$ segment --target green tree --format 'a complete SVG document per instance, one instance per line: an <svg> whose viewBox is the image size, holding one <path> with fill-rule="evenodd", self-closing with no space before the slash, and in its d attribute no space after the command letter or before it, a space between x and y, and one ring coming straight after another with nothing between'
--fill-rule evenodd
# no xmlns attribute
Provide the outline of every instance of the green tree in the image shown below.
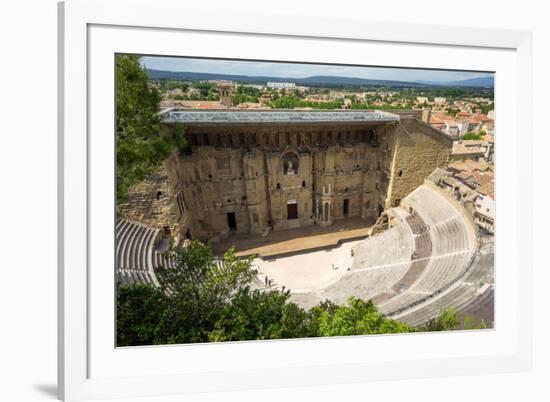
<svg viewBox="0 0 550 402"><path fill-rule="evenodd" d="M164 340L168 338L169 334L163 334L159 332L161 321L164 314L170 307L167 296L158 289L150 286L139 284L128 285L119 285L117 293L117 319L116 323L117 333L117 346L132 346L163 343Z"/></svg>
<svg viewBox="0 0 550 402"><path fill-rule="evenodd" d="M485 114L487 114L489 111L494 110L494 104L480 104L478 105L480 113Z"/></svg>
<svg viewBox="0 0 550 402"><path fill-rule="evenodd" d="M273 108L283 109L287 109L302 108L307 107L317 109L340 109L343 105L343 100L340 99L338 100L327 102L321 102L305 101L295 97L289 96L282 96L272 101L271 104Z"/></svg>
<svg viewBox="0 0 550 402"><path fill-rule="evenodd" d="M463 323L462 325L463 329L467 330L476 329L485 329L487 328L483 319L480 319L478 324L476 326L474 323L474 318L472 317L467 316L463 318Z"/></svg>
<svg viewBox="0 0 550 402"><path fill-rule="evenodd" d="M248 287L240 290L230 302L224 306L214 328L209 334L209 341L229 341L263 339L274 339L295 338L313 336L308 327L306 311L295 304L288 302L289 292L271 291L262 292L257 290L251 291Z"/></svg>
<svg viewBox="0 0 550 402"><path fill-rule="evenodd" d="M204 342L209 341L209 334L214 328L225 306L231 303L234 297L248 287L252 279L256 275L256 271L251 268L249 260L236 258L233 248L228 250L220 262L216 262L209 246L194 240L185 248L172 247L168 253L169 257L175 261L176 269L160 267L156 271L157 277L160 283L160 291L167 296L168 305L161 316L156 333L165 334L165 343L181 343Z"/></svg>
<svg viewBox="0 0 550 402"><path fill-rule="evenodd" d="M316 313L318 324L318 330L319 336L334 336L355 335L378 334L393 333L414 332L414 329L405 323L386 318L383 314L379 313L372 301L365 302L363 300L351 297L348 301L349 306L335 306L330 303L318 308L322 310Z"/></svg>
<svg viewBox="0 0 550 402"><path fill-rule="evenodd" d="M210 92L213 88L213 85L209 83L205 82L195 82L194 84L193 82L193 87L199 90L201 97L204 99L208 96Z"/></svg>
<svg viewBox="0 0 550 402"><path fill-rule="evenodd" d="M459 109L453 108L447 108L446 111L447 114L454 117L455 116L459 113Z"/></svg>
<svg viewBox="0 0 550 402"><path fill-rule="evenodd" d="M250 259L240 259L235 256L234 248L227 249L221 261L216 262L210 247L196 240L192 240L186 248L171 247L168 253L169 258L175 261L177 269L161 267L157 268L156 273L162 289L175 294L189 293L196 298L206 297L218 306L222 305L230 299L231 295L243 288L247 287L258 272L251 268Z"/></svg>
<svg viewBox="0 0 550 402"><path fill-rule="evenodd" d="M159 110L160 95L156 89L149 86L147 74L140 64L138 56L124 55L118 55L116 58L116 126L117 136L124 138L129 137L148 138L158 132L158 125L160 122L157 114Z"/></svg>
<svg viewBox="0 0 550 402"><path fill-rule="evenodd" d="M462 136L461 137L462 140L479 140L483 138L486 134L484 131L479 131L481 132L468 132L466 133Z"/></svg>
<svg viewBox="0 0 550 402"><path fill-rule="evenodd" d="M117 55L116 60L116 185L118 203L124 200L130 187L143 179L149 174L153 173L175 148L183 146L184 142L181 127L176 135L160 135L160 129L159 106L160 96L156 88L150 86L146 72L140 64L138 56L124 55Z"/></svg>
<svg viewBox="0 0 550 402"><path fill-rule="evenodd" d="M455 329L461 323L458 319L458 310L453 307L449 307L440 311L437 317L432 319L421 329L428 332L437 331L446 331Z"/></svg>

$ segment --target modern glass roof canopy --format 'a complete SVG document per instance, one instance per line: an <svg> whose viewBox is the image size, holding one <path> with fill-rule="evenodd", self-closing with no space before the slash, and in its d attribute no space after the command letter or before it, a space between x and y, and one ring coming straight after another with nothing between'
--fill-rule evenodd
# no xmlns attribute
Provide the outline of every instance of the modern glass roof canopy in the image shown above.
<svg viewBox="0 0 550 402"><path fill-rule="evenodd" d="M161 113L161 121L168 124L171 123L203 124L214 123L235 123L239 124L244 123L350 123L373 122L390 122L399 121L399 115L381 111L346 110L338 111L287 110L256 110L252 111L234 110L187 110L167 109Z"/></svg>

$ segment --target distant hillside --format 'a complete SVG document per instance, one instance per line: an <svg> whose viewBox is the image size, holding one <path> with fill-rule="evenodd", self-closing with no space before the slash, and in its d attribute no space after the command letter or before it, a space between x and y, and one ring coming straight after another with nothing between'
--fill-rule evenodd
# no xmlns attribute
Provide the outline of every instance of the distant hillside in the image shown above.
<svg viewBox="0 0 550 402"><path fill-rule="evenodd" d="M348 86L381 87L379 86L388 87L426 87L426 84L414 82L387 80L367 79L350 77L328 76L312 76L300 79L285 79L281 81L290 80L291 82L295 82L300 85L329 85ZM279 78L278 81L282 79Z"/></svg>
<svg viewBox="0 0 550 402"><path fill-rule="evenodd" d="M418 83L429 85L437 86L454 87L467 87L490 88L494 88L494 77L477 77L479 78L474 78L463 80L444 82L420 81Z"/></svg>
<svg viewBox="0 0 550 402"><path fill-rule="evenodd" d="M297 85L312 86L343 86L382 87L407 87L409 88L416 87L420 88L434 86L430 84L414 82L368 79L348 77L330 76L314 76L302 78L295 78L264 76L255 76L205 73L189 72L179 72L147 69L147 73L150 79L158 80L159 79L184 80L196 81L197 80L228 80L252 84L265 84L267 82L292 82Z"/></svg>
<svg viewBox="0 0 550 402"><path fill-rule="evenodd" d="M475 78L464 80L456 81L452 82L453 86L470 87L489 87L493 88L494 86L494 77L478 77L480 78Z"/></svg>

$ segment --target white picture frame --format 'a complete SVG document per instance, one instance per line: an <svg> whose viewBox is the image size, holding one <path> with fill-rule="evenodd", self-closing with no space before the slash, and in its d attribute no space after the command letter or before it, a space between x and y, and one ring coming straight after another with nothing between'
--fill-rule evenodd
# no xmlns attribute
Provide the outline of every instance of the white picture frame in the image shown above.
<svg viewBox="0 0 550 402"><path fill-rule="evenodd" d="M70 0L59 4L59 235L58 390L60 398L66 400L155 396L200 392L360 382L365 381L531 370L532 358L531 278L532 272L532 189L531 172L532 150L531 109L532 87L532 37L530 32L346 20L323 20L291 15L281 25L280 16L231 14L218 15L202 8L186 9L183 2L175 0ZM95 118L98 104L113 88L100 70L112 52L143 52L175 55L178 35L191 35L204 45L204 55L208 55L208 41L201 42L201 34L219 40L230 38L224 56L244 57L237 42L257 39L276 46L248 46L251 56L267 60L269 53L318 59L313 52L293 43L307 41L314 49L317 43L337 44L343 58L355 48L366 46L378 58L374 64L411 66L419 60L398 60L408 53L385 55L379 48L401 47L425 55L425 67L487 69L499 60L504 66L496 68L497 124L499 128L497 155L507 161L497 166L497 192L504 195L497 205L497 282L497 307L510 313L511 320L497 320L495 330L407 336L359 337L158 347L115 350L111 328L98 320L114 303L109 298L101 299L93 295L112 286L113 272L97 275L95 251L90 250L90 240L102 232L94 182L100 174L112 174L113 165L99 152L94 130L112 125L112 120ZM353 351L379 347L382 352L386 348L416 352L401 358L366 357ZM427 48L458 54L451 61L428 57ZM449 341L464 346L445 357L438 353ZM179 368L170 359L185 355L192 366ZM476 54L475 60L461 60L469 51ZM145 362L149 371L136 367L135 361ZM275 357L288 355L289 365ZM258 355L274 357L258 363ZM104 87L97 84L97 77L106 79ZM505 230L499 239L499 226Z"/></svg>

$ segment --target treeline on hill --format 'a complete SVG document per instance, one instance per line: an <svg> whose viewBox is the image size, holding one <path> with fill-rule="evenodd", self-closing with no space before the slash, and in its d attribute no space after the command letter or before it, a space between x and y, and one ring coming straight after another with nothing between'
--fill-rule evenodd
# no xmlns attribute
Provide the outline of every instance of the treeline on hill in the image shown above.
<svg viewBox="0 0 550 402"><path fill-rule="evenodd" d="M239 85L236 89L235 93L232 98L232 102L234 106L241 104L246 102L257 103L261 94L261 92L258 88L249 86L245 86Z"/></svg>
<svg viewBox="0 0 550 402"><path fill-rule="evenodd" d="M399 105L386 104L382 105L376 105L366 102L368 103L352 103L350 107L352 109L367 109L372 110L370 109L383 110L408 110L413 109L413 104Z"/></svg>
<svg viewBox="0 0 550 402"><path fill-rule="evenodd" d="M149 85L147 74L140 64L138 56L124 55L116 55L116 188L117 202L124 201L130 186L142 180L149 174L153 173L175 148L184 146L183 132L179 127L173 136L160 135L160 119L158 115L160 100L160 96L157 90Z"/></svg>
<svg viewBox="0 0 550 402"><path fill-rule="evenodd" d="M319 102L315 101L306 101L297 97L289 96L284 96L271 101L271 108L282 109L307 108L328 110L341 109L344 104L344 99L339 99L331 101L323 101ZM375 109L380 110L389 109L387 110L398 109L412 109L412 105L398 106L389 104L383 105L375 105L371 103L364 103L352 102L350 108L353 109L366 109L370 110Z"/></svg>
<svg viewBox="0 0 550 402"><path fill-rule="evenodd" d="M276 99L271 102L271 107L278 109L283 109L304 108L306 107L318 109L340 109L344 105L342 98L334 101L320 102L310 101L306 101L294 96L283 96Z"/></svg>
<svg viewBox="0 0 550 402"><path fill-rule="evenodd" d="M238 259L232 249L228 250L223 257L223 263L216 263L210 247L194 239L185 249L173 247L168 251L170 258L174 259L176 268L157 268L156 274L160 284L159 288L141 284L125 285L119 284L117 300L117 346L126 346L252 340L376 334L405 333L424 331L440 331L454 329L459 325L456 309L446 309L422 328L413 328L405 323L389 319L379 312L373 302L350 297L348 306L339 306L327 300L308 310L290 302L288 290L253 290L250 285L257 272L251 268L250 260Z"/></svg>

